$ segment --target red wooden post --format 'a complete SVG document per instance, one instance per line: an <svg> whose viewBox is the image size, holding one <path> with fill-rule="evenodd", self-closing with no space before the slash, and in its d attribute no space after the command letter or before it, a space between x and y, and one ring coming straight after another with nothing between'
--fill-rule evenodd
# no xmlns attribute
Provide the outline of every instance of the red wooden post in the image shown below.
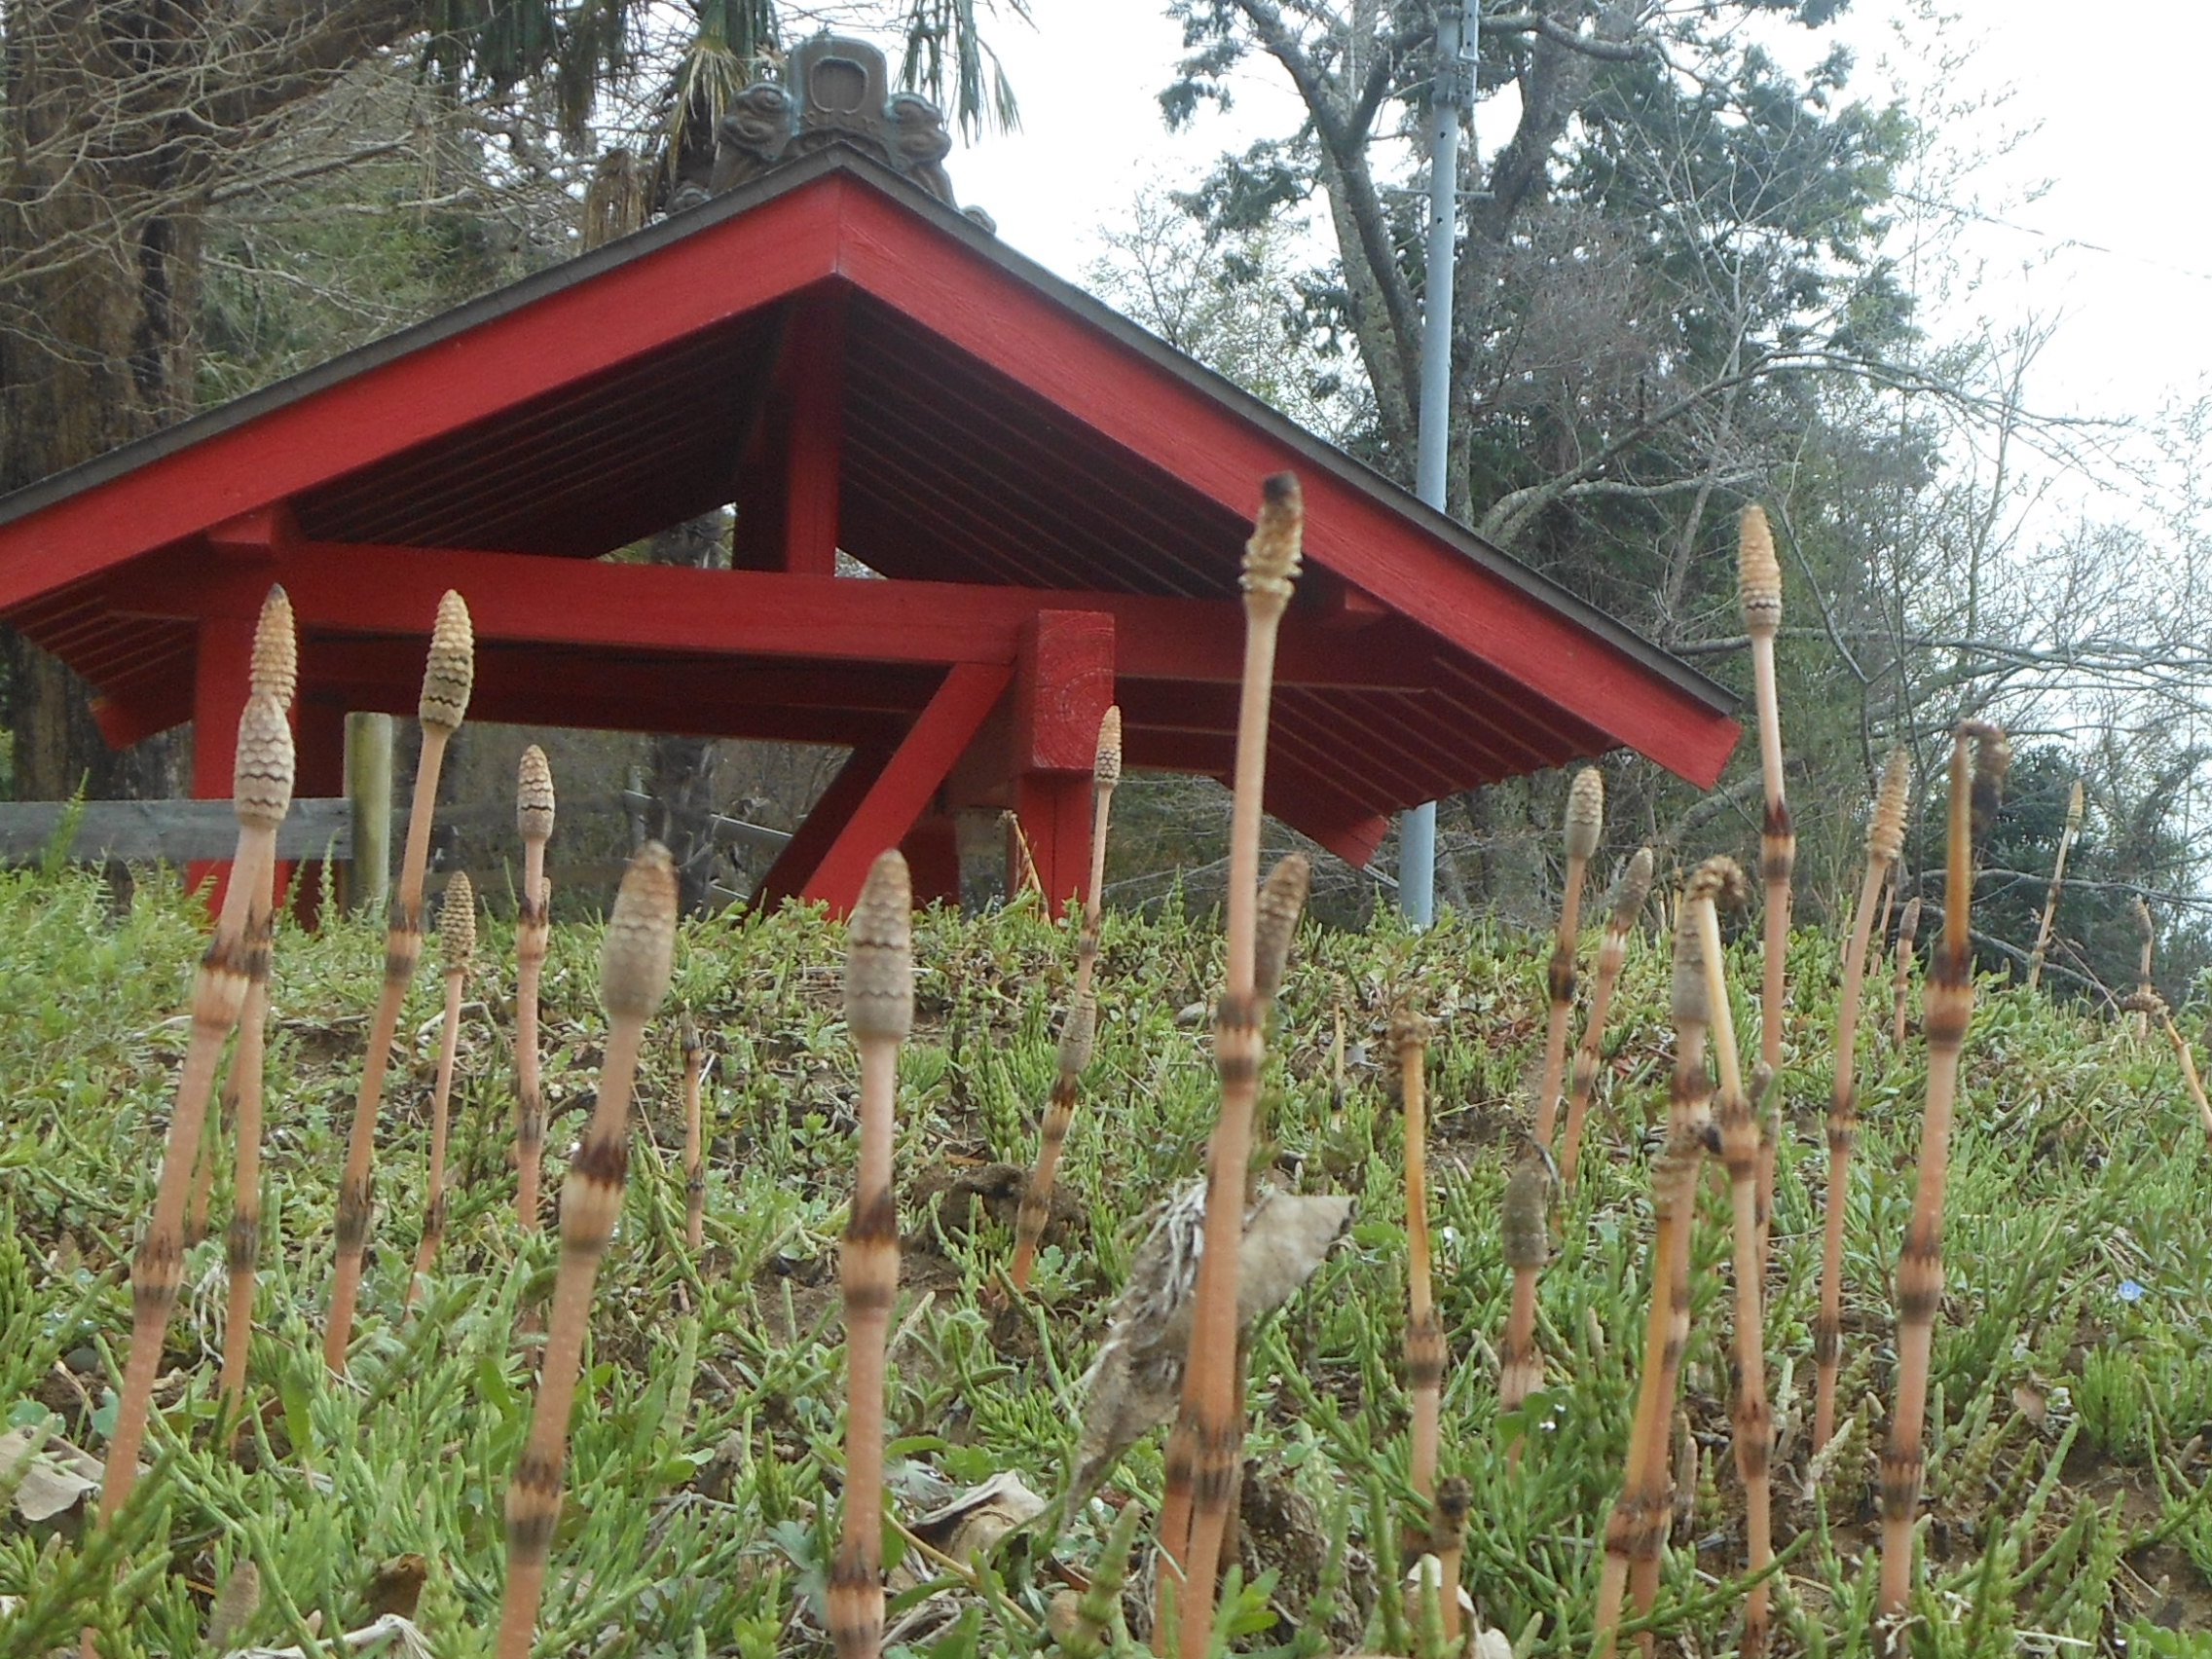
<svg viewBox="0 0 2212 1659"><path fill-rule="evenodd" d="M294 712L297 760L295 793L298 797L333 797L346 793L345 752L347 709L334 695L302 693ZM305 862L299 866L305 873L297 897L294 915L302 926L313 927L319 923L321 891L334 881L334 872L320 860ZM278 864L278 897L291 878L292 865Z"/></svg>
<svg viewBox="0 0 2212 1659"><path fill-rule="evenodd" d="M254 624L251 618L214 616L200 623L194 682L193 796L200 799L229 799L233 794L238 726L247 699ZM207 897L211 908L219 908L230 867L229 861L196 861L187 867L187 885L195 891L213 877Z"/></svg>
<svg viewBox="0 0 2212 1659"><path fill-rule="evenodd" d="M1107 611L1039 610L1021 632L1017 657L1013 730L1014 803L1044 895L1057 912L1072 899L1080 901L1088 875L1091 819L1091 776L1099 725L1115 695L1116 619Z"/></svg>
<svg viewBox="0 0 2212 1659"><path fill-rule="evenodd" d="M908 864L914 900L919 905L937 902L957 907L961 897L961 870L956 821L944 812L927 812L915 823L900 845Z"/></svg>
<svg viewBox="0 0 2212 1659"><path fill-rule="evenodd" d="M835 575L839 517L844 315L841 299L831 294L801 301L793 319L783 366L792 395L785 513L784 569L794 574Z"/></svg>
<svg viewBox="0 0 2212 1659"><path fill-rule="evenodd" d="M893 756L872 781L801 888L802 899L826 901L840 915L856 901L870 864L885 848L899 845L924 812L1006 688L1012 672L1002 665L961 664L952 668Z"/></svg>

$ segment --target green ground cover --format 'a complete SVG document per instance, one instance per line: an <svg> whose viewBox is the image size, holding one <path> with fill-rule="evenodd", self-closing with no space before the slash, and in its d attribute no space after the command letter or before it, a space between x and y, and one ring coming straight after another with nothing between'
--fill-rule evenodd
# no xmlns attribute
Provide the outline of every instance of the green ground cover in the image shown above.
<svg viewBox="0 0 2212 1659"><path fill-rule="evenodd" d="M1403 1535L1420 1523L1404 1473L1402 1138L1380 1053L1390 1010L1411 998L1438 1023L1430 1057L1438 1295L1449 1345L1443 1464L1473 1484L1466 1587L1519 1654L1586 1652L1605 1511L1617 1487L1642 1323L1650 1137L1668 1069L1665 955L1651 933L1630 954L1590 1149L1541 1289L1546 1387L1508 1422L1496 1411L1494 1351L1509 1301L1497 1211L1541 1046L1545 941L1460 920L1415 938L1381 920L1367 933L1305 931L1283 995L1265 1099L1280 1182L1357 1196L1352 1232L1254 1346L1238 1647L1272 1652L1413 1651L1420 1619L1401 1590ZM0 1513L0 1654L39 1654L97 1626L106 1654L204 1652L210 1599L241 1559L257 1564L263 1595L240 1641L284 1645L362 1626L413 1554L427 1567L416 1619L439 1655L487 1653L501 1583L503 1493L532 1404L530 1308L550 1289L555 1244L515 1226L511 1141L511 932L487 924L467 1011L454 1156L460 1179L439 1270L412 1319L400 1306L420 1221L439 991L426 970L409 1000L379 1150L378 1223L350 1382L328 1381L317 1357L337 1170L383 955L382 928L354 922L276 940L260 1328L241 1456L213 1436L227 1194L217 1181L210 1237L192 1248L157 1401L156 1467L113 1534L88 1533L80 1506L35 1522ZM835 1259L853 1160L855 1060L840 1024L841 929L812 913L685 924L670 1006L649 1052L624 1222L603 1272L538 1650L544 1656L827 1653L818 1602L834 1531L843 1398ZM1950 1193L1916 1654L2212 1653L2212 1158L2163 1041L2022 992L1986 986L1970 1034ZM1177 916L1106 918L1099 1039L1061 1175L1072 1199L1027 1306L1007 1312L992 1287L1012 1243L1008 1164L1031 1157L1073 956L1070 934L1024 907L918 921L918 1025L902 1062L899 1144L906 1288L894 1318L889 1401L894 1504L904 1519L1002 1471L1053 1494L1076 1432L1082 1376L1151 1204L1198 1171L1216 1101L1202 1011L1217 976L1217 933ZM0 1421L100 1451L129 1324L129 1255L157 1178L202 917L173 886L148 880L123 907L88 874L0 871ZM1769 1325L1782 1651L1868 1654L1874 1456L1890 1382L1888 1283L1910 1200L1924 1061L1916 1039L1892 1049L1886 991L1868 997L1842 1398L1858 1428L1816 1469L1807 1458L1836 940L1798 936ZM1725 1194L1704 1184L1680 1447L1694 1451L1655 1625L1663 1652L1733 1651L1742 1530L1730 1456ZM891 1626L916 1655L1050 1651L1054 1594L1094 1565L1117 1507L1158 1501L1160 1447L1142 1442L1050 1551L1003 1551L980 1584L934 1577L893 1595ZM563 926L545 975L553 1191L602 1041L594 929ZM713 1050L706 1252L684 1252L678 1007L693 1012ZM1341 1008L1352 1051L1342 1101L1333 1099L1330 1035Z"/></svg>

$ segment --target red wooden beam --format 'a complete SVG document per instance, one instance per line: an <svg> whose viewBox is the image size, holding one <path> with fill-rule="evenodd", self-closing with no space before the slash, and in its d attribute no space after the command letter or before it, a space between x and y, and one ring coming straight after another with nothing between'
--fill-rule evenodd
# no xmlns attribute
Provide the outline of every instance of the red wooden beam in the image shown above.
<svg viewBox="0 0 2212 1659"><path fill-rule="evenodd" d="M1701 787L1712 787L1733 747L1739 727L1690 690L1669 682L1567 613L1484 567L1420 523L1418 503L1388 504L1333 469L1315 464L1277 434L1225 403L1202 398L1167 368L1069 312L1063 303L881 192L854 179L825 180L846 196L843 275L934 334L1224 505L1246 513L1257 478L1288 468L1299 472L1305 492L1307 556L1395 610L1414 617L1536 694L1584 717L1615 742L1631 745Z"/></svg>
<svg viewBox="0 0 2212 1659"><path fill-rule="evenodd" d="M187 552L155 556L114 573L105 585L109 605L122 613L167 618L255 614L271 578L284 582L303 629L425 638L440 595L451 587L467 597L479 641L899 664L1014 663L1022 628L1043 608L1110 614L1119 640L1117 671L1123 678L1235 683L1241 676L1244 622L1236 602L923 581L893 581L630 565L485 551L309 543L249 573L232 573ZM1294 615L1283 620L1276 676L1283 684L1423 687L1432 682L1434 645L1420 630L1391 622L1350 634Z"/></svg>
<svg viewBox="0 0 2212 1659"><path fill-rule="evenodd" d="M801 888L801 898L826 902L836 914L847 912L858 897L869 866L882 851L903 840L1006 688L1012 670L996 664L960 664L949 671L943 686L920 716L899 749L869 786Z"/></svg>
<svg viewBox="0 0 2212 1659"><path fill-rule="evenodd" d="M258 417L247 399L237 422L0 529L0 611L151 548L162 546L408 449L436 440L705 329L732 321L837 271L844 202L834 191L803 190L763 202L738 221L708 234L674 238L645 255L583 256L602 267L586 281L571 269L518 305L514 296L494 296L428 326L424 339L439 347L401 351L363 371L341 363L323 372L329 384L272 405Z"/></svg>

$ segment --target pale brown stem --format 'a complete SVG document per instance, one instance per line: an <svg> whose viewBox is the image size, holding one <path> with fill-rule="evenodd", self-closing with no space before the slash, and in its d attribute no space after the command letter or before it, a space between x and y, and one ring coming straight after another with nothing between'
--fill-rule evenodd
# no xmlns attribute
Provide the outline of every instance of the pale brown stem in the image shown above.
<svg viewBox="0 0 2212 1659"><path fill-rule="evenodd" d="M516 1067L517 1071L516 1150L518 1168L517 1216L526 1234L539 1230L540 1190L545 1119L541 1084L538 1025L541 977L549 947L549 888L544 873L545 838L526 837L523 893L516 925L517 976Z"/></svg>
<svg viewBox="0 0 2212 1659"><path fill-rule="evenodd" d="M206 1236L216 1162L220 1159L223 1126L236 1121L236 1062L234 1057L231 1078L216 1091L217 1111L203 1122L201 1141L196 1153L192 1186L188 1201L184 1233L185 1247L191 1248Z"/></svg>
<svg viewBox="0 0 2212 1659"><path fill-rule="evenodd" d="M570 1422L598 1268L619 1220L629 1162L629 1112L647 1021L666 994L672 964L677 900L676 870L665 847L648 841L633 858L608 921L602 957L601 992L609 1022L596 1104L560 1198L561 1250L537 1394L528 1437L506 1495L508 1573L495 1651L498 1659L530 1659L551 1541L560 1518Z"/></svg>
<svg viewBox="0 0 2212 1659"><path fill-rule="evenodd" d="M236 1153L233 1211L226 1237L227 1309L218 1392L235 1432L243 1425L238 1412L243 1401L256 1298L261 1211L259 1177L264 1103L266 1025L270 992L269 957L266 948L248 957L260 967L249 980L231 1064L238 1096L235 1116ZM273 926L274 866L265 905Z"/></svg>
<svg viewBox="0 0 2212 1659"><path fill-rule="evenodd" d="M1746 1495L1747 1567L1751 1575L1762 1574L1772 1558L1769 1467L1771 1453L1771 1411L1766 1388L1756 1186L1761 1131L1753 1100L1746 1091L1730 1011L1716 909L1701 901L1699 917L1720 1080L1717 1126L1732 1198L1735 1325L1739 1378L1734 1421L1735 1458ZM1762 1579L1748 1593L1741 1650L1746 1659L1756 1659L1764 1651L1768 1628L1768 1585ZM1764 1087L1773 1088L1773 1077L1760 1065Z"/></svg>
<svg viewBox="0 0 2212 1659"><path fill-rule="evenodd" d="M1409 1314L1405 1338L1407 1372L1412 1401L1410 1473L1415 1494L1426 1505L1434 1500L1441 1433L1441 1385L1445 1360L1444 1338L1433 1301L1425 1155L1425 1048L1417 1041L1401 1044L1400 1064L1405 1113Z"/></svg>
<svg viewBox="0 0 2212 1659"><path fill-rule="evenodd" d="M1835 1051L1835 1065L1826 1133L1828 1153L1821 1303L1815 1325L1816 1405L1811 1446L1816 1455L1833 1434L1841 1348L1843 1254L1850 1164L1857 1137L1855 1050L1865 965L1877 902L1890 867L1885 861L1868 860L1843 962Z"/></svg>
<svg viewBox="0 0 2212 1659"><path fill-rule="evenodd" d="M1669 1436L1688 1323L1689 1243L1698 1168L1704 1153L1710 1087L1704 1076L1705 1030L1693 1022L1680 1022L1671 1095L1669 1140L1652 1174L1655 1229L1650 1254L1653 1272L1639 1389L1620 1495L1608 1519L1596 1619L1595 1659L1609 1659L1615 1650L1625 1592L1635 1589L1640 1611L1650 1604L1641 1584L1656 1585L1658 1562L1670 1513Z"/></svg>
<svg viewBox="0 0 2212 1659"><path fill-rule="evenodd" d="M829 1591L829 1624L840 1659L873 1659L880 1647L883 1612L881 1546L885 1353L899 1266L899 1243L891 1180L898 1038L861 1039L861 1141L853 1209L846 1235L843 1268L849 1402L840 1545Z"/></svg>
<svg viewBox="0 0 2212 1659"><path fill-rule="evenodd" d="M1610 1005L1626 956L1629 928L1608 926L1597 959L1597 975L1584 1035L1576 1053L1560 1161L1561 1181L1570 1190L1577 1176L1580 1150L1601 1059L1603 1039Z"/></svg>
<svg viewBox="0 0 2212 1659"><path fill-rule="evenodd" d="M343 1376L352 1336L364 1253L371 1221L371 1179L377 1119L401 1008L422 951L423 890L431 820L449 731L426 723L422 729L422 743L401 873L387 935L385 976L371 1028L338 1197L336 1226L337 1259L323 1352L326 1367Z"/></svg>
<svg viewBox="0 0 2212 1659"><path fill-rule="evenodd" d="M1962 726L1955 739L1951 771L1944 928L1926 984L1924 1017L1929 1052L1927 1100L1915 1200L1897 1274L1899 1366L1896 1406L1880 1468L1882 1537L1877 1611L1886 1618L1904 1610L1912 1581L1912 1537L1925 1468L1926 1405L1934 1327L1942 1290L1941 1239L1949 1141L1961 1054L1973 1002L1969 924L1973 889L1972 818L1979 810L1983 770L2000 777L2002 765L1987 767L1987 754L1993 742L2002 756L2002 735L1985 728ZM1970 768L1969 742L1981 743L1983 768Z"/></svg>
<svg viewBox="0 0 2212 1659"><path fill-rule="evenodd" d="M2168 1014L2161 1013L2162 1029L2176 1054L2187 1088L2197 1111L2208 1141L2212 1144L2212 1101L2208 1099L2190 1046Z"/></svg>
<svg viewBox="0 0 2212 1659"><path fill-rule="evenodd" d="M252 952L266 945L276 827L241 824L237 851L221 912L196 979L190 1032L152 1215L132 1262L132 1334L100 1496L101 1523L113 1521L134 1483L167 1322L178 1293L182 1268L182 1231L194 1161L223 1045L240 1017L253 973Z"/></svg>
<svg viewBox="0 0 2212 1659"><path fill-rule="evenodd" d="M1516 1265L1513 1270L1513 1284L1506 1335L1500 1350L1499 1410L1508 1412L1518 1409L1541 1383L1543 1363L1533 1339L1539 1269L1530 1265ZM1523 1437L1516 1437L1508 1449L1509 1466L1517 1466L1523 1448Z"/></svg>
<svg viewBox="0 0 2212 1659"><path fill-rule="evenodd" d="M508 1573L495 1652L498 1659L530 1659L551 1543L561 1508L569 1429L598 1269L619 1216L629 1162L628 1112L646 1021L644 1015L617 1015L611 1018L596 1107L561 1196L561 1252L530 1433L506 1496Z"/></svg>
<svg viewBox="0 0 2212 1659"><path fill-rule="evenodd" d="M1588 858L1567 857L1566 884L1554 951L1547 968L1548 1010L1545 1051L1536 1107L1534 1136L1547 1150L1552 1144L1564 1081L1567 1041L1576 984L1576 952Z"/></svg>
<svg viewBox="0 0 2212 1659"><path fill-rule="evenodd" d="M1230 1246L1205 1250L1199 1261L1180 1417L1189 1421L1193 1452L1190 1539L1169 1534L1163 1514L1161 1539L1170 1575L1178 1560L1186 1571L1180 1609L1182 1654L1202 1659L1213 1621L1215 1575L1226 1526L1230 1474L1241 1447L1240 1403L1235 1397L1234 1361L1237 1336L1239 1240L1264 1039L1255 985L1255 939L1262 806L1269 716L1279 623L1296 576L1299 508L1296 479L1286 474L1268 479L1258 526L1245 561L1246 649L1239 703L1227 897L1226 985L1216 1018L1216 1057L1222 1085L1222 1114L1209 1143L1206 1235Z"/></svg>
<svg viewBox="0 0 2212 1659"><path fill-rule="evenodd" d="M1056 1170L1080 1097L1080 1074L1089 1055L1090 1041L1071 1042L1072 1024L1081 1019L1096 1020L1094 1009L1082 1013L1091 997L1102 917L1102 890L1113 784L1095 788L1089 871L1082 928L1079 934L1076 977L1062 1040L1056 1076L1041 1129L1037 1161L1026 1184L1016 1218L1016 1240L1009 1276L1016 1293L1025 1293L1033 1275L1035 1259L1049 1219Z"/></svg>
<svg viewBox="0 0 2212 1659"><path fill-rule="evenodd" d="M1783 1029L1787 993L1786 979L1795 836L1786 796L1773 637L1754 634L1751 642L1765 795L1765 818L1762 827L1760 871L1765 890L1762 978L1760 1056L1779 1088L1783 1072ZM1759 1147L1756 1188L1758 1260L1762 1285L1771 1218L1778 1136L1768 1135Z"/></svg>
<svg viewBox="0 0 2212 1659"><path fill-rule="evenodd" d="M446 972L442 1032L433 1091L431 1140L425 1185L424 1220L404 1301L405 1308L411 1310L419 1296L421 1280L429 1273L442 1241L447 1216L446 1165L451 1094L457 1065L465 973L457 969Z"/></svg>
<svg viewBox="0 0 2212 1659"><path fill-rule="evenodd" d="M1906 902L1900 913L1893 977L1893 1017L1892 1034L1893 1048L1901 1049L1905 1038L1914 942L1921 906L1918 897Z"/></svg>
<svg viewBox="0 0 2212 1659"><path fill-rule="evenodd" d="M2082 785L2078 781L2073 788L2044 908L2030 958L2027 989L2038 989L2063 889L2063 876L2067 861L2082 821L2083 801Z"/></svg>
<svg viewBox="0 0 2212 1659"><path fill-rule="evenodd" d="M705 1182L703 1160L703 1083L706 1057L704 1046L687 1020L683 1041L684 1080L685 1140L683 1161L686 1202L685 1237L687 1249L695 1253L703 1249Z"/></svg>

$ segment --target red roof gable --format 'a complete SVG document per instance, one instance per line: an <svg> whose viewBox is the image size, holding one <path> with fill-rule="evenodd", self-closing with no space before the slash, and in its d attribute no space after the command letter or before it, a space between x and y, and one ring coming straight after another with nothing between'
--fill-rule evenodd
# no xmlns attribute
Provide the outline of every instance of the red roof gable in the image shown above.
<svg viewBox="0 0 2212 1659"><path fill-rule="evenodd" d="M577 260L0 500L0 613L100 687L118 739L189 718L199 643L210 618L247 616L272 575L290 587L305 634L305 683L353 708L411 708L420 643L439 590L458 586L473 606L486 665L477 709L485 718L857 742L909 725L951 664L1013 661L1039 608L1111 613L1130 763L1225 773L1240 627L1230 600L1258 478L1289 468L1305 485L1309 571L1288 626L1272 738L1271 807L1334 846L1371 848L1382 812L1625 745L1702 786L1713 783L1738 736L1726 692L1016 254L963 217L863 158L833 149ZM742 571L715 572L607 567L596 556L735 500ZM827 446L829 536L889 581L839 580L778 554L808 441ZM231 523L267 512L271 535Z"/></svg>

